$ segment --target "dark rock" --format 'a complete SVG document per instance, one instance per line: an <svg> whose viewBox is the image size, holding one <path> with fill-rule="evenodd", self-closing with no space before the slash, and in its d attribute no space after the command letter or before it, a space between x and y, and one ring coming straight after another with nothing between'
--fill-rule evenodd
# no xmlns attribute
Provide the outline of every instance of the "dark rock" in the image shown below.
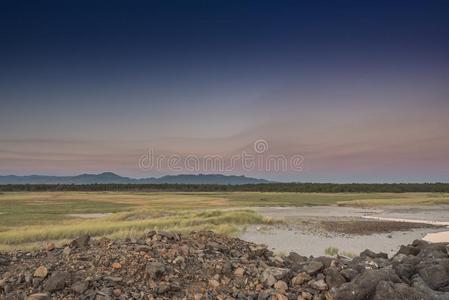
<svg viewBox="0 0 449 300"><path fill-rule="evenodd" d="M319 261L312 261L309 263L304 265L303 267L303 271L311 275L315 274L322 270L324 267L323 263Z"/></svg>
<svg viewBox="0 0 449 300"><path fill-rule="evenodd" d="M402 300L406 299L411 300L420 300L427 299L422 293L417 291L417 290L412 288L406 284L402 283L395 283L384 281L380 281L376 287L375 294L372 300Z"/></svg>
<svg viewBox="0 0 449 300"><path fill-rule="evenodd" d="M346 268L348 269L343 269L340 273L347 281L351 281L352 280L360 273L355 270L350 268Z"/></svg>
<svg viewBox="0 0 449 300"><path fill-rule="evenodd" d="M158 294L162 294L166 293L171 290L171 286L169 284L165 283L162 283L156 287L155 292Z"/></svg>
<svg viewBox="0 0 449 300"><path fill-rule="evenodd" d="M44 285L44 290L49 292L53 292L58 291L64 289L67 283L67 282L70 278L70 274L66 272L58 271L56 271L52 273L52 274L48 279Z"/></svg>
<svg viewBox="0 0 449 300"><path fill-rule="evenodd" d="M411 245L407 245L407 246L402 245L399 250L396 254L396 255L400 254L409 255L413 255L415 256L419 254L420 253L420 249Z"/></svg>
<svg viewBox="0 0 449 300"><path fill-rule="evenodd" d="M436 291L430 288L419 275L416 275L412 277L412 286L414 289L426 296L422 299L428 300L426 299L433 300L449 300L449 293L438 291Z"/></svg>
<svg viewBox="0 0 449 300"><path fill-rule="evenodd" d="M415 240L412 242L412 246L418 248L418 249L422 249L428 246L429 244L429 242L422 240Z"/></svg>
<svg viewBox="0 0 449 300"><path fill-rule="evenodd" d="M334 267L331 267L324 270L325 278L325 280L329 288L338 287L342 285L342 284L346 282L346 279L339 273L338 268Z"/></svg>
<svg viewBox="0 0 449 300"><path fill-rule="evenodd" d="M72 291L73 291L78 294L82 294L87 290L89 286L89 282L87 281L78 281L80 282L75 282L71 287Z"/></svg>
<svg viewBox="0 0 449 300"><path fill-rule="evenodd" d="M395 264L394 263L393 268L398 276L403 280L408 283L410 283L410 278L416 273L416 269L415 265L411 264L401 263L403 264Z"/></svg>
<svg viewBox="0 0 449 300"><path fill-rule="evenodd" d="M381 281L389 281L395 283L400 283L401 281L399 277L395 273L392 269L383 269L379 270L367 270L363 273L359 275L352 281L344 284L338 288L332 289L330 294L332 298L330 299L339 300L362 300L367 299L374 295L377 284Z"/></svg>
<svg viewBox="0 0 449 300"><path fill-rule="evenodd" d="M280 280L284 279L290 272L290 270L285 268L269 267L264 270L262 274L266 274L268 278L268 275L272 275L275 279Z"/></svg>
<svg viewBox="0 0 449 300"><path fill-rule="evenodd" d="M360 257L380 258L387 259L388 259L388 255L387 254L382 252L378 253L376 253L368 249L367 249L360 253Z"/></svg>
<svg viewBox="0 0 449 300"><path fill-rule="evenodd" d="M433 289L436 290L449 284L449 277L447 271L445 267L441 265L431 265L420 268L418 272L421 277L428 286Z"/></svg>
<svg viewBox="0 0 449 300"><path fill-rule="evenodd" d="M300 255L294 252L290 252L288 256L286 257L288 261L289 261L296 264L299 263L301 263L307 261L307 257L303 256Z"/></svg>
<svg viewBox="0 0 449 300"><path fill-rule="evenodd" d="M211 241L206 244L206 248L213 251L217 251L225 253L227 253L229 252L229 248L225 245L220 244L216 242Z"/></svg>
<svg viewBox="0 0 449 300"><path fill-rule="evenodd" d="M148 262L146 266L146 272L149 276L151 279L157 278L161 276L165 273L166 270L165 265L159 262Z"/></svg>
<svg viewBox="0 0 449 300"><path fill-rule="evenodd" d="M333 261L335 261L335 258L330 257L326 256L322 256L312 259L315 261L321 262L323 264L324 268L326 268L330 267Z"/></svg>
<svg viewBox="0 0 449 300"><path fill-rule="evenodd" d="M90 240L90 236L86 235L82 235L84 236L81 236L76 239L72 240L71 244L70 242L70 247L73 248L83 248L87 246L88 246Z"/></svg>
<svg viewBox="0 0 449 300"><path fill-rule="evenodd" d="M11 260L9 257L5 256L0 254L0 266L3 266L1 265L5 266L9 264Z"/></svg>
<svg viewBox="0 0 449 300"><path fill-rule="evenodd" d="M441 259L446 259L449 257L448 256L446 248L446 244L438 243L434 243L436 244L429 244L425 247L421 249L422 250L418 253L420 258Z"/></svg>
<svg viewBox="0 0 449 300"><path fill-rule="evenodd" d="M180 239L179 235L173 232L161 231L160 231L156 233L158 234L158 235L165 238L172 240L176 240L176 241Z"/></svg>

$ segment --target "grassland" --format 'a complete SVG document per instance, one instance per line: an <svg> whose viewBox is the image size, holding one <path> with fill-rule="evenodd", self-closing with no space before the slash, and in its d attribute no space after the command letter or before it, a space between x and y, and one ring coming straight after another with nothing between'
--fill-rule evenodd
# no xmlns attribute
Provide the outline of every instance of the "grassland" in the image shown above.
<svg viewBox="0 0 449 300"><path fill-rule="evenodd" d="M185 232L193 230L212 230L225 233L234 233L243 226L253 224L269 224L274 221L262 217L247 208L257 206L299 206L322 205L372 206L381 205L416 205L449 204L449 194L429 193L380 194L372 193L340 193L336 194L302 193L270 193L250 192L190 193L96 192L17 192L17 193L0 193L0 249L8 250L39 247L47 241L57 241L62 242L82 234L89 234L95 236L108 236L113 238L132 237L150 229L170 230ZM84 214L88 216L93 213L110 215L97 219L86 219L79 217Z"/></svg>

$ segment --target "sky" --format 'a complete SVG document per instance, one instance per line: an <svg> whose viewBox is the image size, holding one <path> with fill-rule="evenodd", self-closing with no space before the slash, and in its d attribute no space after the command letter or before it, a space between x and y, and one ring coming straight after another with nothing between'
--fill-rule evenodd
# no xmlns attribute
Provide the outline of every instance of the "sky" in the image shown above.
<svg viewBox="0 0 449 300"><path fill-rule="evenodd" d="M29 174L70 175L111 171L125 176L146 177L185 173L218 173L244 175L283 181L346 182L449 182L449 9L449 2L432 0L348 1L96 1L0 1L0 175ZM198 161L209 155L219 156L228 162L231 156L243 153L256 156L285 158L289 165L281 170L265 166L247 167L237 166L224 170L186 168L185 159L194 155ZM152 150L157 158L176 156L183 162L182 167L142 165L142 160ZM291 157L302 157L300 169L291 167ZM254 146L257 141L263 142L263 153L257 152Z"/></svg>

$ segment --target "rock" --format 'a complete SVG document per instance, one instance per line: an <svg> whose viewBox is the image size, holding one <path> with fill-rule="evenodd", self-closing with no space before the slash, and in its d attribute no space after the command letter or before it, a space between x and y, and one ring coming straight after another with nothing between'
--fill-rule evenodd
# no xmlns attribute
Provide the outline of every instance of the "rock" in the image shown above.
<svg viewBox="0 0 449 300"><path fill-rule="evenodd" d="M290 270L285 268L272 267L268 267L263 271L262 276L266 276L271 275L276 279L279 280L283 279L289 274Z"/></svg>
<svg viewBox="0 0 449 300"><path fill-rule="evenodd" d="M267 246L265 245L250 245L249 248L252 253L257 256L260 256L264 254L267 250Z"/></svg>
<svg viewBox="0 0 449 300"><path fill-rule="evenodd" d="M90 238L91 237L87 235L83 235L71 241L70 246L72 248L83 248L89 245Z"/></svg>
<svg viewBox="0 0 449 300"><path fill-rule="evenodd" d="M365 299L374 293L378 283L381 281L389 281L395 283L400 283L401 281L392 269L382 269L380 270L367 270L358 276L352 281L344 284L338 288L332 289L330 295L332 300L363 300Z"/></svg>
<svg viewBox="0 0 449 300"><path fill-rule="evenodd" d="M351 281L352 280L360 273L355 270L350 268L346 268L348 269L343 269L340 273L347 281Z"/></svg>
<svg viewBox="0 0 449 300"><path fill-rule="evenodd" d="M446 244L440 243L435 243L433 244L428 244L425 246L421 246L420 251L418 255L420 258L437 259L447 259L448 255L446 249Z"/></svg>
<svg viewBox="0 0 449 300"><path fill-rule="evenodd" d="M193 297L194 300L202 300L203 299L203 295L201 294L195 294Z"/></svg>
<svg viewBox="0 0 449 300"><path fill-rule="evenodd" d="M342 286L341 285L346 282L346 280L340 273L336 267L331 267L324 270L325 278L325 280L329 288Z"/></svg>
<svg viewBox="0 0 449 300"><path fill-rule="evenodd" d="M307 257L303 256L300 255L294 252L290 252L288 256L285 258L291 262L297 264L297 263L301 263L307 261Z"/></svg>
<svg viewBox="0 0 449 300"><path fill-rule="evenodd" d="M415 240L412 242L412 246L418 248L418 249L422 249L428 246L429 246L429 242L422 240Z"/></svg>
<svg viewBox="0 0 449 300"><path fill-rule="evenodd" d="M170 240L179 240L180 238L178 234L174 232L160 231L158 231L157 234L162 237L166 238Z"/></svg>
<svg viewBox="0 0 449 300"><path fill-rule="evenodd" d="M294 277L292 278L291 282L292 286L299 286L303 284L303 283L308 281L311 280L312 277L306 273L305 272L301 272L303 273L300 273Z"/></svg>
<svg viewBox="0 0 449 300"><path fill-rule="evenodd" d="M0 266L5 266L9 264L11 260L10 258L1 254L0 255Z"/></svg>
<svg viewBox="0 0 449 300"><path fill-rule="evenodd" d="M245 273L245 269L244 269L240 267L238 268L234 271L234 275L238 277L243 277L244 273Z"/></svg>
<svg viewBox="0 0 449 300"><path fill-rule="evenodd" d="M313 295L310 293L306 291L302 291L301 294L302 295L298 295L297 300L311 300L313 299Z"/></svg>
<svg viewBox="0 0 449 300"><path fill-rule="evenodd" d="M165 265L159 262L148 262L146 266L146 272L149 276L149 277L153 279L157 278L161 276L165 273L166 270Z"/></svg>
<svg viewBox="0 0 449 300"><path fill-rule="evenodd" d="M419 254L420 250L420 249L415 247L411 245L406 246L402 245L399 250L396 254L403 254L407 256L408 255L413 255L415 256Z"/></svg>
<svg viewBox="0 0 449 300"><path fill-rule="evenodd" d="M56 271L52 273L52 274L44 285L44 290L49 292L53 292L61 290L65 288L66 284L70 277L70 274L66 272L60 271Z"/></svg>
<svg viewBox="0 0 449 300"><path fill-rule="evenodd" d="M44 278L46 277L48 273L48 269L44 266L39 266L41 267L38 267L35 271L33 276L36 277L40 278Z"/></svg>
<svg viewBox="0 0 449 300"><path fill-rule="evenodd" d="M303 271L311 275L313 275L317 273L323 269L324 267L323 263L319 261L313 261L303 266Z"/></svg>
<svg viewBox="0 0 449 300"><path fill-rule="evenodd" d="M116 269L121 269L122 267L122 265L120 263L116 262L111 265L112 268L118 270Z"/></svg>
<svg viewBox="0 0 449 300"><path fill-rule="evenodd" d="M388 260L384 254L365 251L362 256L351 259L340 257L331 257L306 258L292 252L281 260L265 247L234 238L209 232L194 232L183 237L166 233L159 234L153 233L143 237L115 241L104 239L73 243L73 248L55 249L51 254L44 251L4 253L0 255L8 264L0 266L0 300L25 300L29 293L49 292L45 295L54 299L107 300L153 300L162 299L273 300L277 299L300 300L398 300L449 300L449 258L447 252L447 244L432 244L417 242L404 248L403 252L416 254L398 254ZM44 267L47 273L41 271L35 271ZM81 250L78 245L85 245Z"/></svg>
<svg viewBox="0 0 449 300"><path fill-rule="evenodd" d="M376 287L375 294L372 300L402 300L406 299L411 300L421 300L426 299L424 295L416 290L403 283L395 283L384 281L380 281Z"/></svg>
<svg viewBox="0 0 449 300"><path fill-rule="evenodd" d="M212 287L214 289L218 288L220 285L220 284L217 280L213 279L210 279L208 283L210 287Z"/></svg>
<svg viewBox="0 0 449 300"><path fill-rule="evenodd" d="M171 262L174 264L181 264L185 262L185 258L182 256L178 256Z"/></svg>
<svg viewBox="0 0 449 300"><path fill-rule="evenodd" d="M380 258L387 259L388 259L388 255L387 254L382 252L378 253L376 253L368 249L367 249L360 253L360 257Z"/></svg>
<svg viewBox="0 0 449 300"><path fill-rule="evenodd" d="M114 276L107 276L103 278L104 280L117 283L118 282L122 282L123 280L123 278L122 277Z"/></svg>
<svg viewBox="0 0 449 300"><path fill-rule="evenodd" d="M275 299L278 300L288 300L288 298L284 295L280 293L276 293L275 295Z"/></svg>
<svg viewBox="0 0 449 300"><path fill-rule="evenodd" d="M47 251L51 251L55 249L55 244L51 242L49 242L48 244L47 242L46 249Z"/></svg>
<svg viewBox="0 0 449 300"><path fill-rule="evenodd" d="M419 275L416 275L412 277L412 287L417 291L421 293L426 297L422 298L426 300L428 299L433 300L449 300L449 293L432 290L422 279Z"/></svg>
<svg viewBox="0 0 449 300"><path fill-rule="evenodd" d="M449 277L447 271L445 267L441 265L429 265L431 266L426 266L421 268L418 272L421 277L428 286L433 289L436 290L449 284Z"/></svg>
<svg viewBox="0 0 449 300"><path fill-rule="evenodd" d="M213 251L217 251L225 253L229 252L229 248L225 245L220 244L216 242L210 241L211 242L207 242L206 246L209 250Z"/></svg>
<svg viewBox="0 0 449 300"><path fill-rule="evenodd" d="M400 264L395 264L394 263L393 268L398 276L403 280L408 283L410 282L410 278L416 273L416 269L415 265L411 264L402 263Z"/></svg>
<svg viewBox="0 0 449 300"><path fill-rule="evenodd" d="M283 294L288 290L288 286L286 282L280 280L278 281L274 284L274 288L279 292Z"/></svg>
<svg viewBox="0 0 449 300"><path fill-rule="evenodd" d="M264 285L268 287L272 287L276 282L276 278L269 272L263 272L260 278L260 280Z"/></svg>
<svg viewBox="0 0 449 300"><path fill-rule="evenodd" d="M27 297L26 299L29 300L51 300L51 297L46 293L35 293L37 294L32 294Z"/></svg>
<svg viewBox="0 0 449 300"><path fill-rule="evenodd" d="M161 283L160 285L156 287L155 292L158 294L163 294L169 292L171 290L171 286L167 283Z"/></svg>
<svg viewBox="0 0 449 300"><path fill-rule="evenodd" d="M313 280L308 283L308 285L314 289L318 290L323 291L328 289L328 284L327 286L326 282L322 279L318 280Z"/></svg>
<svg viewBox="0 0 449 300"><path fill-rule="evenodd" d="M65 247L63 250L63 254L67 256L71 254L71 250L72 251L70 247Z"/></svg>
<svg viewBox="0 0 449 300"><path fill-rule="evenodd" d="M228 261L226 261L223 265L222 269L222 273L228 276L232 274L232 264Z"/></svg>
<svg viewBox="0 0 449 300"><path fill-rule="evenodd" d="M89 282L87 281L77 281L79 282L75 282L71 287L71 290L78 294L82 294L87 290L89 286Z"/></svg>

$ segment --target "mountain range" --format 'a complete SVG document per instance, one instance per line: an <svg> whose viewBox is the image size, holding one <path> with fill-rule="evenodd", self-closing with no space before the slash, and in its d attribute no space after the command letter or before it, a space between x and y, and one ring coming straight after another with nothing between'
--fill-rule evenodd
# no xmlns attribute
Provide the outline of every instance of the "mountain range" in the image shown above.
<svg viewBox="0 0 449 300"><path fill-rule="evenodd" d="M84 174L73 176L56 176L38 175L20 176L12 175L0 176L0 184L85 184L212 184L229 185L252 184L268 183L271 181L243 176L215 174L204 174L192 175L188 174L176 175L168 175L157 178L154 177L138 179L134 178L120 176L111 172L105 172L98 174Z"/></svg>

